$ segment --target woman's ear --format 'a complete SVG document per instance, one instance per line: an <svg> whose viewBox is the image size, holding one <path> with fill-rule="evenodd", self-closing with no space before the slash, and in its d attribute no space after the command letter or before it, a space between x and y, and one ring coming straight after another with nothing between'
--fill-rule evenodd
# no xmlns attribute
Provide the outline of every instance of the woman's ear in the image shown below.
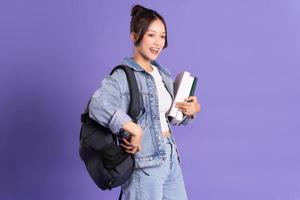
<svg viewBox="0 0 300 200"><path fill-rule="evenodd" d="M133 43L135 43L137 39L137 34L135 32L131 32L130 35L130 37Z"/></svg>

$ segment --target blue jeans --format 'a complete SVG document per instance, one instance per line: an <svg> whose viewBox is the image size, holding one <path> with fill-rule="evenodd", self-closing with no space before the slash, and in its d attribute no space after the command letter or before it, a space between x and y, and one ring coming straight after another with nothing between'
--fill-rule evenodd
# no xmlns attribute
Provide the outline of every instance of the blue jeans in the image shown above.
<svg viewBox="0 0 300 200"><path fill-rule="evenodd" d="M175 145L170 138L165 138L167 158L162 165L154 167L144 168L143 170L139 169L135 169L131 177L127 182L122 185L122 190L126 200L187 200L187 197L182 174Z"/></svg>

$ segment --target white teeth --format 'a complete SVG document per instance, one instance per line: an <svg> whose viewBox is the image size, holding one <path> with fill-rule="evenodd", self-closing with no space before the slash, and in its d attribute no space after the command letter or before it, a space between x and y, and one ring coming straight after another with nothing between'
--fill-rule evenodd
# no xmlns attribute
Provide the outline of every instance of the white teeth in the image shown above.
<svg viewBox="0 0 300 200"><path fill-rule="evenodd" d="M150 48L150 51L153 53L157 54L159 50L160 49L154 48Z"/></svg>

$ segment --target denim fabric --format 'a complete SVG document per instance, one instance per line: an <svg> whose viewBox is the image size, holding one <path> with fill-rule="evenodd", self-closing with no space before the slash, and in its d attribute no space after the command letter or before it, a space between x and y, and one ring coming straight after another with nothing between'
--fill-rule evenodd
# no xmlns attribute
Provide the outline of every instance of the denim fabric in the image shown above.
<svg viewBox="0 0 300 200"><path fill-rule="evenodd" d="M141 67L131 58L125 58L122 63L132 68L136 77L140 93L141 103L141 112L137 122L143 128L143 135L141 143L142 150L135 154L136 166L138 168L157 166L163 163L166 158L166 146L161 131L158 98L154 78ZM126 75L123 70L116 70L113 74L107 77L103 80L100 88L93 93L89 107L89 114L91 118L97 121L104 126L109 127L115 134L121 131L124 124L132 120L126 112L127 112L129 106L130 98ZM166 88L174 100L173 80L169 72L155 61L154 60L151 64L155 65L158 69L161 75ZM188 118L183 124L189 123L192 119ZM169 124L170 131L172 132L170 125ZM172 140L174 140L172 133Z"/></svg>
<svg viewBox="0 0 300 200"><path fill-rule="evenodd" d="M126 183L122 185L122 191L124 196L126 200L186 200L187 198L186 192L182 175L181 169L177 155L176 146L171 138L166 139L166 160L159 166L151 167L142 169L135 169L130 179Z"/></svg>

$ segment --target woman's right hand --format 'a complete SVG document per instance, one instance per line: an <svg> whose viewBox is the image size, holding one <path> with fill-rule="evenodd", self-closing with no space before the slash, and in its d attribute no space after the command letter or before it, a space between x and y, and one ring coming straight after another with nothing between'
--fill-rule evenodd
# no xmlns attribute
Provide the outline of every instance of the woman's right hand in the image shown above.
<svg viewBox="0 0 300 200"><path fill-rule="evenodd" d="M130 133L130 141L123 138L123 141L124 143L120 145L124 148L127 153L134 154L140 151L141 151L141 143L143 131L141 127L137 124L133 122L129 122L123 125L123 129L129 133Z"/></svg>

